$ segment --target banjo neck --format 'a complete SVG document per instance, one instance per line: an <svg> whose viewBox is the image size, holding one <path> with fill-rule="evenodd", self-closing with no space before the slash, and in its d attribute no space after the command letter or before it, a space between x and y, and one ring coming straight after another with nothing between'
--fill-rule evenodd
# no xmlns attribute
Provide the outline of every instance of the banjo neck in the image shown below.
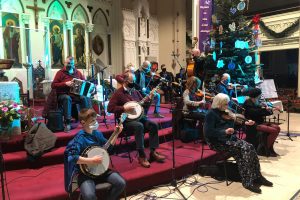
<svg viewBox="0 0 300 200"><path fill-rule="evenodd" d="M115 140L113 140L116 136L117 138L120 133L120 130L119 132L121 124L125 121L128 115L127 113L122 113L120 117L120 123L119 121L118 125L112 134L103 147L103 149L107 150L111 145L115 145L113 144L117 141Z"/></svg>
<svg viewBox="0 0 300 200"><path fill-rule="evenodd" d="M152 98L150 98L150 94L146 95L139 103L141 105L142 105L146 102L144 101L150 100L154 97L152 95ZM154 87L150 93L153 93L157 91L160 87L162 83L161 81L155 88Z"/></svg>

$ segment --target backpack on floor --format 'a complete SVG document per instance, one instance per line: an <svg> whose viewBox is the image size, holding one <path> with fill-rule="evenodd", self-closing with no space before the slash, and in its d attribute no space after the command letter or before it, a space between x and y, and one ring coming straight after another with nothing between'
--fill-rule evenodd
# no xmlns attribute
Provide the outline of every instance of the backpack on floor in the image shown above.
<svg viewBox="0 0 300 200"><path fill-rule="evenodd" d="M48 129L44 123L37 123L31 128L25 138L24 145L25 150L26 150L29 157L33 158L37 158L43 155L45 151L49 150L55 146L55 143L57 139L57 137L52 131Z"/></svg>

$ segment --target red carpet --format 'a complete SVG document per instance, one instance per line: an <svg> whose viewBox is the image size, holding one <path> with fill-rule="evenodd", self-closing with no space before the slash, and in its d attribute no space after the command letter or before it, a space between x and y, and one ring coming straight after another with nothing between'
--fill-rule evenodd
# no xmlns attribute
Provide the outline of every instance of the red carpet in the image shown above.
<svg viewBox="0 0 300 200"><path fill-rule="evenodd" d="M56 134L58 138L55 149L45 154L39 159L34 162L28 161L23 146L23 137L20 136L2 146L4 154L6 179L9 195L11 200L35 200L48 199L50 200L67 199L67 194L64 190L63 153L67 143L76 133L81 128L79 126L70 133L65 133L61 132ZM162 112L166 117L162 119L153 119L159 123L162 129L159 132L161 145L159 151L167 156L166 162L162 164L156 163L152 163L149 169L143 168L138 164L136 156L136 151L132 151L131 156L135 159L130 164L126 153L112 156L112 162L115 170L120 172L127 182L127 194L132 194L159 184L171 182L172 176L172 141L166 142L166 138L170 140L172 134L171 121L171 115L168 109L162 108ZM175 159L176 163L175 172L177 178L191 174L197 169L199 162L204 162L216 154L212 151L205 151L203 160L200 161L201 151L201 144L187 143L182 143L179 141L175 141ZM112 115L108 119L109 128L107 129L103 126L99 129L108 137L112 133L114 126L114 120ZM134 144L133 136L130 141L133 146ZM147 146L148 135L146 133L146 144ZM103 120L100 117L99 121Z"/></svg>

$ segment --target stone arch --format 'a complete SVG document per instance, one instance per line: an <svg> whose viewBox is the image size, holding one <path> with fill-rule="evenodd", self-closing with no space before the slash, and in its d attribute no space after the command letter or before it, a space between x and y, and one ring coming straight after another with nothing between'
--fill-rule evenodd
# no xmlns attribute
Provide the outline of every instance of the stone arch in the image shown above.
<svg viewBox="0 0 300 200"><path fill-rule="evenodd" d="M0 8L2 11L14 13L19 13L21 9L22 13L24 13L24 7L22 2L20 1L22 0L2 0L2 2L0 4Z"/></svg>
<svg viewBox="0 0 300 200"><path fill-rule="evenodd" d="M67 12L66 11L64 7L60 2L61 1L55 0L53 0L49 5L48 9L47 10L47 17L51 18L52 19L57 19L68 20Z"/></svg>
<svg viewBox="0 0 300 200"><path fill-rule="evenodd" d="M73 21L82 22L89 23L89 18L88 14L84 8L81 4L78 4L73 10L71 16L71 20Z"/></svg>
<svg viewBox="0 0 300 200"><path fill-rule="evenodd" d="M95 22L97 18L97 17L99 14L103 16L106 22L106 25L109 26L108 18L107 17L104 11L100 8L98 9L97 9L93 17L92 22L93 24L97 24Z"/></svg>

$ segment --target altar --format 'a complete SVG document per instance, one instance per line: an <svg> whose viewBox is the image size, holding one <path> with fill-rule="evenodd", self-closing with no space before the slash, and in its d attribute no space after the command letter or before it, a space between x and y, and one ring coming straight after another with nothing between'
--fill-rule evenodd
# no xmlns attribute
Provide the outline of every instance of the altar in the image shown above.
<svg viewBox="0 0 300 200"><path fill-rule="evenodd" d="M20 103L20 88L17 82L0 82L0 102L3 101L11 100L17 103Z"/></svg>

